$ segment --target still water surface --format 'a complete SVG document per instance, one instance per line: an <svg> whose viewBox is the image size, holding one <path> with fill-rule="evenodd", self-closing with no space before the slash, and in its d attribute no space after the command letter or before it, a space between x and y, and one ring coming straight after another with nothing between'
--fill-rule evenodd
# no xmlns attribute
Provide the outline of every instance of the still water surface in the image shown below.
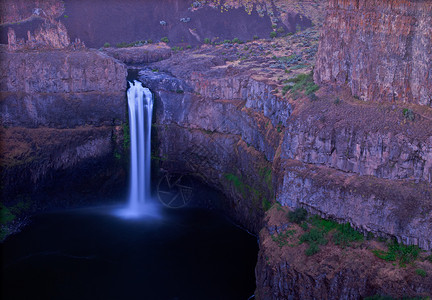
<svg viewBox="0 0 432 300"><path fill-rule="evenodd" d="M184 299L247 299L253 294L255 287L254 269L258 250L256 238L236 226L222 215L208 210L193 208L173 210L155 206L149 206L149 213L136 218L123 218L123 211L109 207L90 208L43 214L35 217L31 225L18 234L9 238L1 247L2 266L1 270L1 299Z"/></svg>

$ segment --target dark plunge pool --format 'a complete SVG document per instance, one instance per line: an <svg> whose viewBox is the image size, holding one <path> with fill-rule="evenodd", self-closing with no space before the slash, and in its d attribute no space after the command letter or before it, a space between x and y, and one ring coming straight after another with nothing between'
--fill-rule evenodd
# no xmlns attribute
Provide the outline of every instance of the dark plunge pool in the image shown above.
<svg viewBox="0 0 432 300"><path fill-rule="evenodd" d="M1 299L188 299L247 299L254 293L255 285L254 269L256 262L258 247L256 238L245 231L237 227L222 215L205 209L189 208L174 210L152 205L150 213L138 218L127 218L118 216L118 210L111 208L91 208L43 214L35 217L31 225L18 234L9 238L1 247L2 266L1 270Z"/></svg>

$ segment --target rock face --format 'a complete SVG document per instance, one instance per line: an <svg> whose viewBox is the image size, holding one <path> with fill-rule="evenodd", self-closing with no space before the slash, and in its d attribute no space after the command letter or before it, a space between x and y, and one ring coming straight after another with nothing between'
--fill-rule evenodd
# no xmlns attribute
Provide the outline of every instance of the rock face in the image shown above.
<svg viewBox="0 0 432 300"><path fill-rule="evenodd" d="M340 0L330 0L328 8L328 12L321 35L321 39L315 72L315 80L320 83L334 83L340 85L348 84L353 94L363 100L368 101L384 101L416 103L421 105L432 106L432 3L427 1L393 0L376 1L362 0L358 1Z"/></svg>
<svg viewBox="0 0 432 300"><path fill-rule="evenodd" d="M320 251L312 256L305 255L306 243L299 244L298 237L304 232L300 226L288 222L287 211L279 207L274 207L267 213L263 228L260 233L260 251L256 269L257 289L255 297L262 300L273 299L362 299L379 295L385 295L394 299L398 299L406 297L428 297L432 292L432 278L428 276L424 278L415 273L416 268L421 268L429 274L432 270L432 263L417 261L416 266L408 265L404 267L377 258L370 249L377 242L371 241L364 241L353 247L341 248L333 245L331 241L326 245L320 245ZM283 246L275 238L279 234L283 234L287 230L293 234Z"/></svg>
<svg viewBox="0 0 432 300"><path fill-rule="evenodd" d="M429 114L418 114L415 122L406 122L400 109L394 108L390 105L378 111L375 105L367 106L361 105L343 90L322 90L319 101L305 102L293 109L291 102L273 95L271 85L255 80L245 72L240 72L209 55L194 63L186 56L179 55L154 65L152 69L167 70L169 74L149 70L140 72L140 79L157 94L156 119L161 156L176 162L189 172L196 172L221 190L227 174L234 174L239 178L248 178L247 185L253 186L258 170L237 167L243 159L253 166L254 154L264 159L260 166L272 168L272 194L278 202L292 208L302 206L312 212L341 221L348 222L362 230L385 236L393 236L406 243L418 245L425 249L432 249L432 214L431 163L431 135ZM339 95L347 100L337 104L333 103L333 95ZM191 168L191 161L200 171ZM176 132L177 139L170 132ZM168 166L166 160L161 166ZM347 120L346 115L354 116ZM239 154L245 151L248 155ZM239 149L245 145L247 149Z"/></svg>
<svg viewBox="0 0 432 300"><path fill-rule="evenodd" d="M168 46L154 45L147 45L144 47L139 47L117 48L107 48L103 49L105 53L121 61L126 64L131 65L139 65L146 64L159 61L165 59L169 58L171 55L171 50Z"/></svg>
<svg viewBox="0 0 432 300"><path fill-rule="evenodd" d="M54 201L68 190L74 190L80 195L107 194L124 184L125 176L121 158L124 153L122 143L123 129L121 125L125 120L125 109L126 69L123 64L95 50L65 51L54 50L44 51L10 52L2 50L0 67L2 76L0 80L2 140L1 165L2 197L6 203L12 203L23 194L33 196L44 195L36 205L43 206ZM63 200L67 202L68 197L66 194Z"/></svg>
<svg viewBox="0 0 432 300"><path fill-rule="evenodd" d="M85 47L84 43L82 43L80 39L75 39L75 41L71 43L70 39L64 26L61 22L53 19L46 19L35 31L33 35L28 29L27 34L27 39L23 38L17 38L13 28L9 27L8 32L8 49L11 51L23 50L60 49L68 48L77 49L81 49Z"/></svg>
<svg viewBox="0 0 432 300"><path fill-rule="evenodd" d="M0 2L0 24L19 22L28 19L32 17L49 17L54 18L59 16L63 13L64 9L64 2L59 0L45 0L41 1L37 0L5 0Z"/></svg>
<svg viewBox="0 0 432 300"><path fill-rule="evenodd" d="M167 171L194 175L223 192L229 200L225 205L228 213L249 230L257 232L261 229L263 217L269 206L277 201L283 206L291 208L302 207L315 214L342 222L347 222L361 231L385 237L394 237L401 242L418 245L425 250L432 250L432 200L430 152L432 131L430 124L431 112L414 106L415 121L406 120L402 107L390 104L363 103L357 100L344 88L323 87L316 93L317 99L312 101L304 97L296 100L279 97L271 80L258 80L250 69L219 59L224 48L215 51L203 50L185 54L174 54L169 59L153 64L139 73L139 79L155 93L155 149L161 167ZM257 286L260 297L267 299L286 299L290 296L336 299L339 295L349 295L346 299L357 299L377 293L387 293L397 296L400 290L410 289L409 295L419 295L430 287L430 283L423 285L416 278L409 289L403 280L394 285L381 289L384 283L379 283L379 269L374 269L369 278L377 281L373 284L357 282L375 258L363 263L364 267L355 268L346 261L341 261L334 276L325 277L322 270L304 271L295 262L276 259L269 267L265 261L266 250L262 250L257 270ZM263 291L270 293L267 297Z"/></svg>

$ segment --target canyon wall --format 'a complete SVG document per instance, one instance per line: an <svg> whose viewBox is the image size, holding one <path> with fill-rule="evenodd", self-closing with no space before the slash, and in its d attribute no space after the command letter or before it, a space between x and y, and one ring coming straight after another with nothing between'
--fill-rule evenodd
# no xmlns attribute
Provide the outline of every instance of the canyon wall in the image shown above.
<svg viewBox="0 0 432 300"><path fill-rule="evenodd" d="M432 106L432 2L428 1L393 0L362 0L358 1L340 0L330 0L327 12L327 16L322 29L319 49L315 71L315 81L321 83L331 83L349 86L354 96L366 101L385 101L411 103Z"/></svg>
<svg viewBox="0 0 432 300"><path fill-rule="evenodd" d="M190 65L185 57L176 56L154 65L160 70L167 70L171 75L149 70L140 72L140 79L157 94L156 122L160 128L158 132L161 156L166 158L162 165L167 165L171 159L193 174L190 164L202 169L198 173L221 190L227 173L248 180L247 185L251 186L262 181L257 175L260 171L239 166L244 159L252 166L259 156L262 161L261 167L271 167L272 179L272 201L276 200L283 205L293 208L301 206L314 213L351 224L359 229L383 236L392 236L408 244L415 244L425 249L432 249L432 211L431 166L432 133L428 116L418 116L415 122L406 122L400 109L390 106L379 109L374 105L367 106L359 105L354 98L338 104L333 103L333 97L339 94L322 90L319 101L310 101L294 106L288 101L272 95L272 86L254 79L246 73L237 73L213 57L203 58L198 65ZM176 60L184 60L182 65ZM177 137L171 136L175 130Z"/></svg>
<svg viewBox="0 0 432 300"><path fill-rule="evenodd" d="M125 121L126 112L125 97L127 71L125 66L117 61L95 50L55 50L10 52L3 48L1 53L0 74L1 147L1 166L2 198L8 203L13 203L25 195L39 195L42 199L36 204L42 206L64 196L58 204L67 206L69 191L75 191L79 194L88 196L109 193L124 185L125 175L121 157L125 155L122 144L123 130L122 125Z"/></svg>
<svg viewBox="0 0 432 300"><path fill-rule="evenodd" d="M404 107L389 103L362 102L353 97L350 91L343 87L322 86L312 101L304 95L296 99L277 96L277 83L256 77L253 69L221 59L224 48L217 50L204 49L189 53L178 53L163 61L153 63L139 73L139 79L155 93L154 160L161 168L169 172L193 175L223 192L229 200L225 203L227 213L251 231L260 234L260 251L257 269L257 296L261 299L288 299L292 297L339 299L357 299L382 293L396 297L407 295L424 295L431 292L431 281L422 281L412 268L396 272L397 276L386 283L381 280L385 274L373 266L382 263L369 248L362 248L352 257L366 257L356 265L346 260L344 251L334 245L326 247L330 252L329 256L318 255L313 265L305 258L303 246L294 245L292 252L267 260L275 249L267 245L274 242L274 231L269 230L266 219L271 205L292 209L301 207L314 214L343 223L347 222L362 232L387 238L392 237L405 244L418 246L426 250L432 249L432 214L431 157L432 141L431 112L421 107L412 107L413 121L404 116ZM358 283L355 278L366 276L367 280ZM302 268L305 259L310 269ZM333 251L340 251L335 257Z"/></svg>

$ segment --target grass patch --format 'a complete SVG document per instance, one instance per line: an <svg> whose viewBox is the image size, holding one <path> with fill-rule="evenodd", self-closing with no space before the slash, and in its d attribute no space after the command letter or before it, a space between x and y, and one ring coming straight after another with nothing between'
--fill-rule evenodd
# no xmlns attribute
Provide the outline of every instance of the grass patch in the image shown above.
<svg viewBox="0 0 432 300"><path fill-rule="evenodd" d="M287 91L289 90L293 95L300 93L298 92L303 92L307 95L309 95L319 90L319 86L314 83L313 78L313 73L311 72L307 74L299 74L297 77L289 79L287 82L290 83L294 83L294 85L287 85L282 89Z"/></svg>
<svg viewBox="0 0 432 300"><path fill-rule="evenodd" d="M272 204L272 203L265 198L263 198L262 203L262 208L264 211L268 211L271 208Z"/></svg>
<svg viewBox="0 0 432 300"><path fill-rule="evenodd" d="M308 243L309 247L306 249L305 253L307 256L311 256L319 252L320 250L319 245L326 245L328 242L327 238L326 240L326 235L324 231L317 228L312 228L301 236L300 237L300 244L304 243Z"/></svg>
<svg viewBox="0 0 432 300"><path fill-rule="evenodd" d="M338 224L337 231L334 233L333 238L334 243L343 247L350 246L350 242L361 241L364 239L364 236L360 233L354 229L353 229L349 223L345 223L347 224Z"/></svg>
<svg viewBox="0 0 432 300"><path fill-rule="evenodd" d="M302 64L298 65L297 65L290 67L290 70L294 70L303 69L308 67L308 65Z"/></svg>
<svg viewBox="0 0 432 300"><path fill-rule="evenodd" d="M10 233L10 229L8 225L10 223L17 219L18 216L29 209L31 204L29 200L23 200L12 206L8 207L3 204L0 203L0 241L3 241Z"/></svg>
<svg viewBox="0 0 432 300"><path fill-rule="evenodd" d="M334 244L343 247L351 246L351 242L362 241L364 238L362 234L351 227L350 223L340 224L334 221L321 218L318 216L314 216L306 220L306 212L299 209L288 215L289 220L298 223L305 232L300 238L300 243L307 243L309 246L305 253L308 257L320 251L319 245L326 245L331 237L334 243Z"/></svg>
<svg viewBox="0 0 432 300"><path fill-rule="evenodd" d="M388 251L377 250L373 250L373 253L378 257L384 260L389 261L397 261L401 267L405 267L406 265L415 261L418 257L421 250L418 246L412 245L408 246L395 242L388 244Z"/></svg>
<svg viewBox="0 0 432 300"><path fill-rule="evenodd" d="M416 269L416 274L424 278L425 276L426 278L427 274L425 270L421 269Z"/></svg>
<svg viewBox="0 0 432 300"><path fill-rule="evenodd" d="M272 240L277 243L280 248L286 245L288 245L288 238L289 238L295 234L297 232L294 230L286 230L286 231L280 234L275 234L271 236Z"/></svg>
<svg viewBox="0 0 432 300"><path fill-rule="evenodd" d="M272 205L271 198L272 200L272 190L270 189L268 194L265 188L261 189L257 189L247 184L242 181L241 177L235 175L231 173L227 173L223 175L234 187L245 199L249 198L256 209L261 209L265 211L269 210ZM262 177L271 189L271 169L264 168L259 171Z"/></svg>
<svg viewBox="0 0 432 300"><path fill-rule="evenodd" d="M137 41L129 43L123 42L121 43L117 43L116 46L118 48L123 48L136 47L143 46L143 45L151 43L151 40L141 40Z"/></svg>
<svg viewBox="0 0 432 300"><path fill-rule="evenodd" d="M288 219L292 222L299 224L306 220L307 215L307 211L305 209L301 208L298 208L293 211L290 211L288 214Z"/></svg>
<svg viewBox="0 0 432 300"><path fill-rule="evenodd" d="M2 204L0 204L0 224L3 225L7 224L7 223L11 222L16 218L15 214L13 214L11 210L7 207Z"/></svg>
<svg viewBox="0 0 432 300"><path fill-rule="evenodd" d="M127 123L123 123L122 128L123 126L123 148L125 149L129 149L130 147L130 131L129 124Z"/></svg>

